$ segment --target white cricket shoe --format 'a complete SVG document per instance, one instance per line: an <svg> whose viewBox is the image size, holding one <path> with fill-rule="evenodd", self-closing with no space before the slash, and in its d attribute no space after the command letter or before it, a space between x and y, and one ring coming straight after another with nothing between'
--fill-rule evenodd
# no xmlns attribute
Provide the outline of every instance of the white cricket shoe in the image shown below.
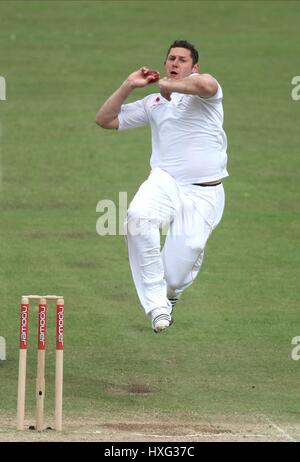
<svg viewBox="0 0 300 462"><path fill-rule="evenodd" d="M152 324L152 328L156 334L164 330L170 326L173 322L172 316L166 308L159 308L152 310L150 313Z"/></svg>

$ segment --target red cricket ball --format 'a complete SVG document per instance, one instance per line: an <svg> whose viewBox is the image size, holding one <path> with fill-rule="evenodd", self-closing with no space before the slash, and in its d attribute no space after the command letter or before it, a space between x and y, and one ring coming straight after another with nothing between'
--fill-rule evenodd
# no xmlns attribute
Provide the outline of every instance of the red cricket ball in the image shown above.
<svg viewBox="0 0 300 462"><path fill-rule="evenodd" d="M144 75L146 76L150 76L150 75L154 77L152 81L153 82L158 81L160 77L159 76L159 72L155 70L151 69L150 69L146 71L144 71Z"/></svg>

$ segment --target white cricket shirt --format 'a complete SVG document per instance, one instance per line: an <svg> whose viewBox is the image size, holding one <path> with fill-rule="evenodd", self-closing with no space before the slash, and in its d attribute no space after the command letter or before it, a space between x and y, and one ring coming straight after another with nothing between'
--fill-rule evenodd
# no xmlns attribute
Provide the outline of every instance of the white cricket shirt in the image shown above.
<svg viewBox="0 0 300 462"><path fill-rule="evenodd" d="M223 108L222 103L223 95L221 87L218 83L218 91L214 96L207 98L177 93L171 93L172 100L169 102L158 93L149 95L142 99L135 102L122 105L119 115L119 131L150 124L152 133L152 151L150 163L151 168L159 167L167 172L181 185L196 183L203 183L221 179L228 176L227 167L227 139L223 127Z"/></svg>

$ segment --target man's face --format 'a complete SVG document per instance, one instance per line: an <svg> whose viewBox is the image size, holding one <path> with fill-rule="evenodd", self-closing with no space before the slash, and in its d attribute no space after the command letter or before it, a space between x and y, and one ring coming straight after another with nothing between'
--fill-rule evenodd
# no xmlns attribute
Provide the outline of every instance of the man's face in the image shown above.
<svg viewBox="0 0 300 462"><path fill-rule="evenodd" d="M165 62L165 67L166 77L172 79L181 79L189 76L191 73L198 72L199 68L199 64L193 64L191 53L189 49L179 47L171 48L169 53Z"/></svg>

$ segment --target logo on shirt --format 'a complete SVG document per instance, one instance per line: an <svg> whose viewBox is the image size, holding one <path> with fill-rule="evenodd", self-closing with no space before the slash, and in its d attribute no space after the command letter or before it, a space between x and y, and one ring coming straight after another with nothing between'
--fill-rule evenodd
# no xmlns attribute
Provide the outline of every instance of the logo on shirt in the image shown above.
<svg viewBox="0 0 300 462"><path fill-rule="evenodd" d="M161 106L163 103L163 102L160 96L157 96L154 101L152 105L151 104L151 108L153 108Z"/></svg>

